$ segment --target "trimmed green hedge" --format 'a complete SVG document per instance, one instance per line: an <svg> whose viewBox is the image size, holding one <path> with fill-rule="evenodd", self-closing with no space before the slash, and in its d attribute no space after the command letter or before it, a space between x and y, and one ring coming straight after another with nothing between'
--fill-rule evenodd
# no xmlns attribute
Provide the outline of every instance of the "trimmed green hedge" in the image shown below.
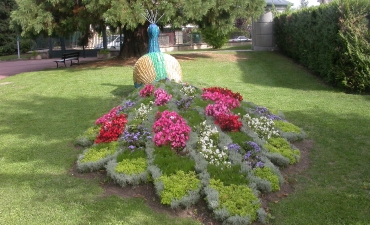
<svg viewBox="0 0 370 225"><path fill-rule="evenodd" d="M317 7L311 7L279 15L274 18L274 28L276 43L282 52L308 68L328 83L349 92L370 92L370 1L366 0L340 0Z"/></svg>

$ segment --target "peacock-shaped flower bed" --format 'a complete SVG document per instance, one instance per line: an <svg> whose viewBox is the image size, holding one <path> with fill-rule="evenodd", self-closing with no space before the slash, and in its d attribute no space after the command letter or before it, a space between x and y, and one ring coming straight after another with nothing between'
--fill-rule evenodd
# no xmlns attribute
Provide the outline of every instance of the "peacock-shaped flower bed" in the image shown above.
<svg viewBox="0 0 370 225"><path fill-rule="evenodd" d="M279 190L284 180L278 168L286 167L299 161L300 151L290 143L304 138L305 134L301 129L285 120L282 114L274 114L268 109L243 100L242 96L226 88L214 87L200 89L187 84L180 84L167 80L146 85L127 96L121 105L114 108L107 114L96 120L96 124L76 139L76 144L87 147L77 159L77 169L81 172L86 172L106 169L108 176L121 186L136 185L145 182L154 182L156 192L161 199L161 203L173 207L189 207L194 204L201 198L205 199L215 218L229 224L248 224L254 221L265 222L267 214L261 206L259 194Z"/></svg>

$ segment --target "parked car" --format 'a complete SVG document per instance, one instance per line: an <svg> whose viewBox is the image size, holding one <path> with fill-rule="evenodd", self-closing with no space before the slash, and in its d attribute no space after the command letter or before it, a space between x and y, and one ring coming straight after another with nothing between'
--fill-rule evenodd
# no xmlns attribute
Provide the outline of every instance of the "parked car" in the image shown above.
<svg viewBox="0 0 370 225"><path fill-rule="evenodd" d="M121 39L120 40L120 35L113 35L108 37L107 38L107 48L110 49L120 49L120 44L123 43L124 39L123 35ZM103 42L101 42L94 47L95 49L99 49L103 48Z"/></svg>
<svg viewBox="0 0 370 225"><path fill-rule="evenodd" d="M251 41L251 39L244 36L238 36L238 37L233 39L229 39L229 42L244 42Z"/></svg>

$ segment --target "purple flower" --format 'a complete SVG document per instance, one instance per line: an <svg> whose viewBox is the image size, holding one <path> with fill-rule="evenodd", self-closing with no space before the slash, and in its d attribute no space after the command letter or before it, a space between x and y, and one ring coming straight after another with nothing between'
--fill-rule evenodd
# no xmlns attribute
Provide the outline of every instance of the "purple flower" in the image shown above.
<svg viewBox="0 0 370 225"><path fill-rule="evenodd" d="M239 152L241 148L238 144L231 143L227 146L229 151L233 150L237 152Z"/></svg>
<svg viewBox="0 0 370 225"><path fill-rule="evenodd" d="M282 118L278 116L273 114L269 114L268 116L267 114L267 118L273 120L284 120Z"/></svg>
<svg viewBox="0 0 370 225"><path fill-rule="evenodd" d="M258 161L255 166L256 167L264 168L262 167L264 167L264 163L262 161Z"/></svg>
<svg viewBox="0 0 370 225"><path fill-rule="evenodd" d="M124 111L129 108L130 108L136 104L136 103L130 100L126 101L122 106L121 105L119 110L117 110L117 114L119 114L119 113Z"/></svg>
<svg viewBox="0 0 370 225"><path fill-rule="evenodd" d="M259 145L254 142L251 141L247 141L249 142L245 142L252 147L253 147L253 149L257 152L259 152L261 150L259 146L257 146Z"/></svg>
<svg viewBox="0 0 370 225"><path fill-rule="evenodd" d="M261 115L265 116L269 119L274 120L283 120L282 118L269 112L267 108L263 107L257 106L255 110L255 112Z"/></svg>
<svg viewBox="0 0 370 225"><path fill-rule="evenodd" d="M188 97L190 98L182 98L181 100L177 100L176 103L177 107L180 109L188 109L193 101L193 97Z"/></svg>
<svg viewBox="0 0 370 225"><path fill-rule="evenodd" d="M124 143L125 147L126 146L132 151L137 148L141 150L144 145L145 147L145 142L149 139L151 139L151 133L147 131L147 129L145 127L141 126L129 126L123 133L121 138Z"/></svg>
<svg viewBox="0 0 370 225"><path fill-rule="evenodd" d="M263 114L268 113L268 109L264 107L261 107L257 106L255 110L255 112L257 112L258 114L265 115Z"/></svg>
<svg viewBox="0 0 370 225"><path fill-rule="evenodd" d="M251 151L249 151L245 154L244 159L245 160L246 160L250 158L251 156Z"/></svg>

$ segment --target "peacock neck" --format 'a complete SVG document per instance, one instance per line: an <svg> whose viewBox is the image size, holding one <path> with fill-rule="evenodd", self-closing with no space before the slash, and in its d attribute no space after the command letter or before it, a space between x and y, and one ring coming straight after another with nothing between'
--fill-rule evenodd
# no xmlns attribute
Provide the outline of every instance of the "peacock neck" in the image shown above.
<svg viewBox="0 0 370 225"><path fill-rule="evenodd" d="M160 52L159 44L158 39L159 33L159 29L157 25L152 23L152 24L149 25L148 30L149 41L148 45L148 53L156 52Z"/></svg>

